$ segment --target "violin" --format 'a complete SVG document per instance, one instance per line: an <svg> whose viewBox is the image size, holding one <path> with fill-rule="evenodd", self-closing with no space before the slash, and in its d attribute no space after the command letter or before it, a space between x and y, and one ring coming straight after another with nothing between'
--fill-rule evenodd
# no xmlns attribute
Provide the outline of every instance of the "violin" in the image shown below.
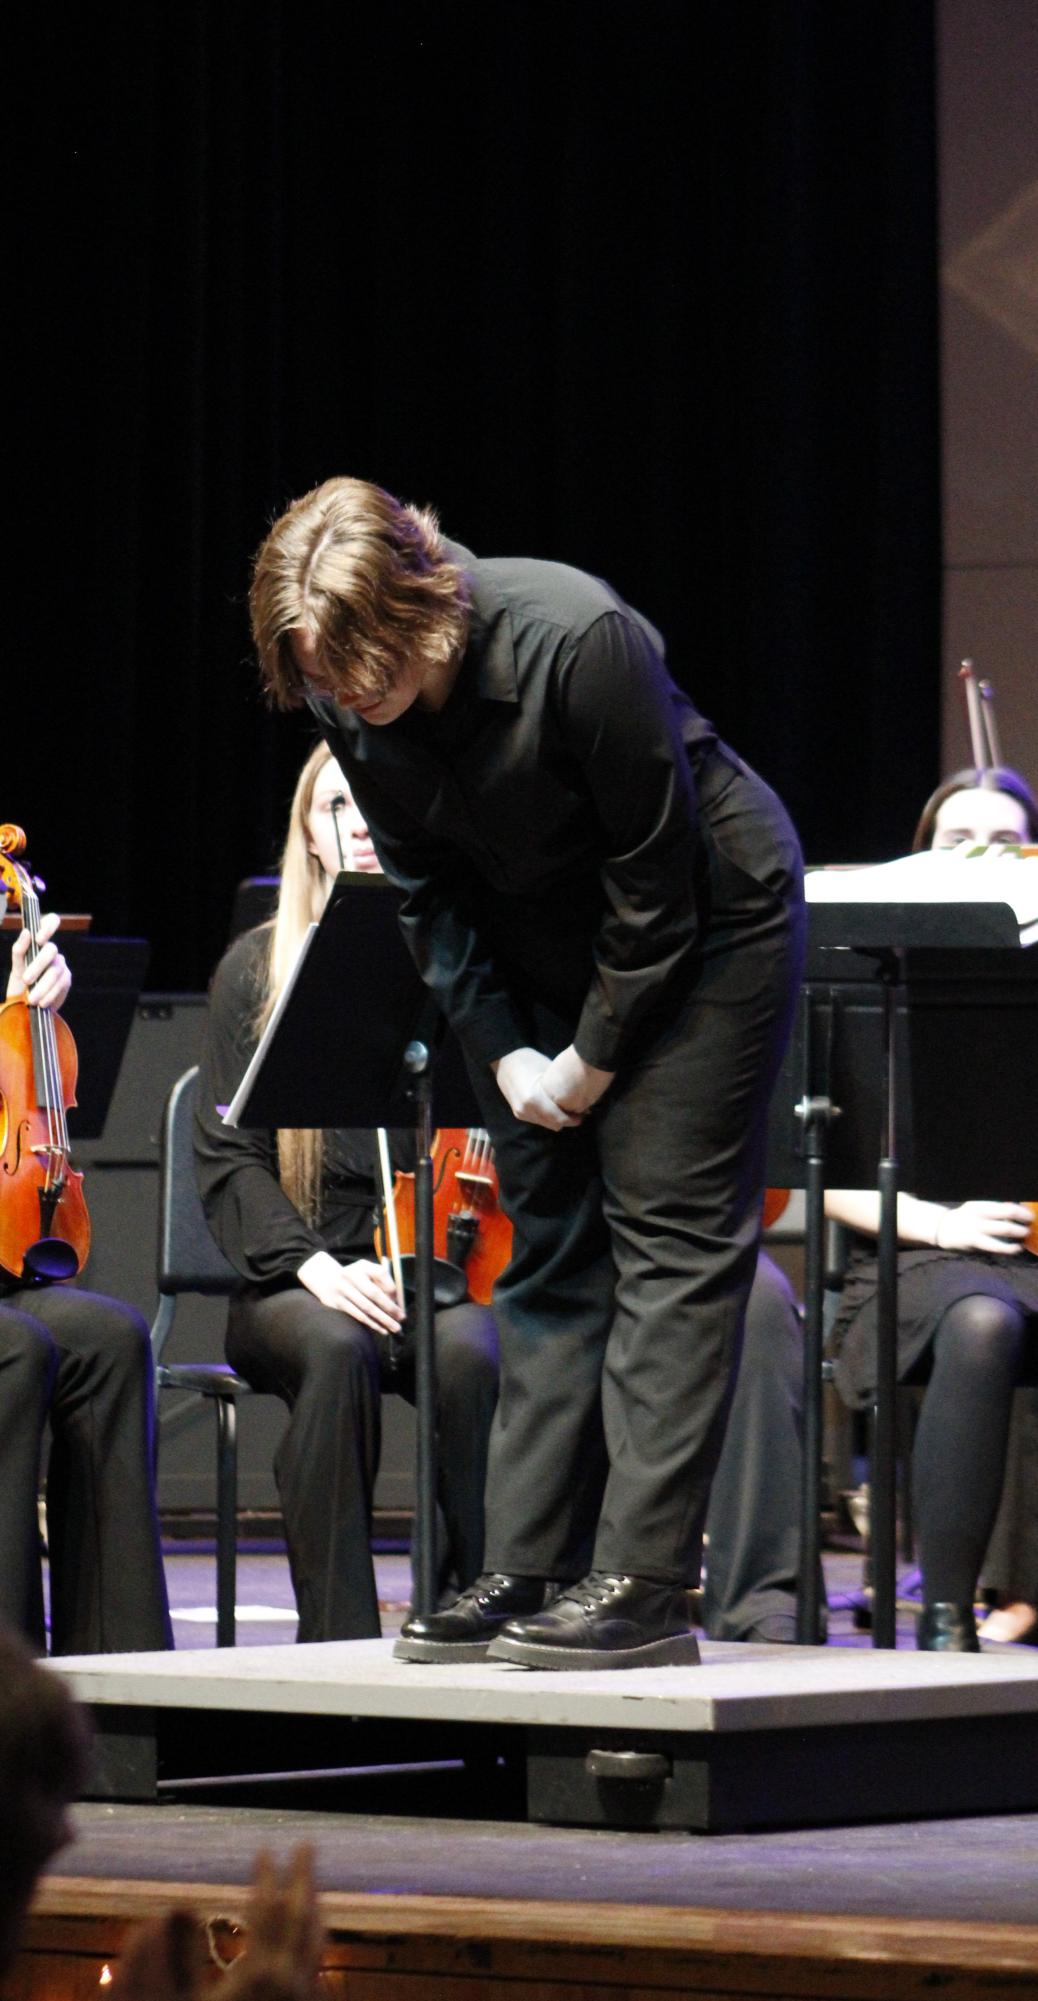
<svg viewBox="0 0 1038 2001"><path fill-rule="evenodd" d="M435 1173L433 1211L434 1229L433 1256L465 1274L468 1297L480 1304L489 1304L493 1285L511 1256L513 1230L499 1206L499 1183L488 1133L483 1129L442 1128L435 1133L431 1150ZM400 1252L413 1254L415 1233L414 1174L398 1171L392 1183Z"/></svg>
<svg viewBox="0 0 1038 2001"><path fill-rule="evenodd" d="M483 1129L442 1129L435 1134L431 1151L437 1176L434 1188L434 1256L465 1273L469 1297L480 1304L490 1304L493 1285L511 1257L513 1229L499 1205L499 1184L489 1134ZM414 1253L414 1174L400 1172L394 1177L393 1192L401 1253ZM781 1216L790 1201L789 1189L767 1189L765 1195L762 1227L767 1230Z"/></svg>
<svg viewBox="0 0 1038 2001"><path fill-rule="evenodd" d="M782 1188L766 1188L762 1216L762 1229L766 1231L782 1216L790 1201L790 1190Z"/></svg>
<svg viewBox="0 0 1038 2001"><path fill-rule="evenodd" d="M30 1006L23 996L0 1003L0 1273L19 1283L48 1283L74 1278L85 1266L90 1246L90 1223L82 1188L83 1175L72 1168L66 1110L74 1104L79 1059L68 1024L49 1010ZM25 851L26 837L21 828L0 824L0 878L17 906L30 939L30 958L39 950L41 915L36 880L12 858Z"/></svg>

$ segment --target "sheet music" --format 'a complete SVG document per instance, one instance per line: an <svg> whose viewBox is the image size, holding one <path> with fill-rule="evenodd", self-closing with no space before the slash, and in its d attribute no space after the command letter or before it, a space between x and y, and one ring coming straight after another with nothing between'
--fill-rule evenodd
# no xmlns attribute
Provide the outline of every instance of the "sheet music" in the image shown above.
<svg viewBox="0 0 1038 2001"><path fill-rule="evenodd" d="M808 903L870 903L893 902L946 903L991 902L1009 905L1020 928L1020 944L1038 943L1038 858L994 844L986 847L968 847L924 852L874 866L810 869L805 876L805 892Z"/></svg>
<svg viewBox="0 0 1038 2001"><path fill-rule="evenodd" d="M239 1086L223 1116L223 1123L236 1128L249 1095L255 1076L264 1060L267 1049L275 1033L319 926L314 921L308 926L295 961L273 1008L269 1019Z"/></svg>

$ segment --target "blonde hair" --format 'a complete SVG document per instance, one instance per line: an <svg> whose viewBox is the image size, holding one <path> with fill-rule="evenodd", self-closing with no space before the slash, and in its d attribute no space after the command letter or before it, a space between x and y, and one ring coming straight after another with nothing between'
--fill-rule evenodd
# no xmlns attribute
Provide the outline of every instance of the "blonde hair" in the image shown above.
<svg viewBox="0 0 1038 2001"><path fill-rule="evenodd" d="M326 744L318 743L304 764L294 790L280 866L281 880L276 914L269 930L263 980L254 1023L257 1034L261 1034L296 959L308 926L322 917L331 885L318 856L311 851L308 821L318 776L333 756ZM279 1177L286 1194L312 1227L320 1220L324 1133L315 1129L279 1129L277 1136Z"/></svg>
<svg viewBox="0 0 1038 2001"><path fill-rule="evenodd" d="M341 476L328 481L294 502L274 524L256 556L250 593L250 616L264 684L276 706L292 709L305 699L306 687L291 647L292 633L302 633L311 641L320 675L338 699L382 699L398 679L404 665L419 656L433 663L449 659L463 641L469 597L465 574L448 558L435 514L401 502L370 482Z"/></svg>

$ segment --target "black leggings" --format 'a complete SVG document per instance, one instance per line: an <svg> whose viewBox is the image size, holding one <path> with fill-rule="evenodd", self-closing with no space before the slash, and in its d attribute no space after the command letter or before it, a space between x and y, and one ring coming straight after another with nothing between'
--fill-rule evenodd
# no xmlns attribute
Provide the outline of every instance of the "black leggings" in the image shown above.
<svg viewBox="0 0 1038 2001"><path fill-rule="evenodd" d="M1021 1375L1029 1326L1025 1314L1007 1301L981 1294L971 1294L954 1303L941 1317L930 1352L932 1367L916 1434L913 1461L913 1495L925 1599L929 1602L972 1603L982 1560L996 1519L1003 1484L1013 1392Z"/></svg>
<svg viewBox="0 0 1038 2001"><path fill-rule="evenodd" d="M258 1390L278 1394L292 1413L276 1455L275 1468L302 1641L357 1639L380 1634L379 1609L370 1547L372 1499L379 1458L382 1390L393 1389L413 1401L413 1371L398 1378L387 1375L385 1343L350 1315L324 1306L300 1285L267 1296L249 1291L232 1301L226 1339L227 1360ZM466 1304L436 1313L439 1483L450 1560L459 1585L466 1586L480 1572L483 1558L483 1498L488 1440L497 1392L497 1335L490 1309Z"/></svg>

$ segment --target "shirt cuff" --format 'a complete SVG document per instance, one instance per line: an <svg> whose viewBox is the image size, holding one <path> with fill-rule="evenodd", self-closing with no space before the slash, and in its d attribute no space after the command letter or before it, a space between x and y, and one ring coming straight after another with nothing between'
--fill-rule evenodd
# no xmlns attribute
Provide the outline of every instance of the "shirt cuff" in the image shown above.
<svg viewBox="0 0 1038 2001"><path fill-rule="evenodd" d="M502 1004L490 1006L480 1011L478 1017L468 1022L457 1032L467 1054L477 1062L490 1064L527 1043L528 1037L507 1005Z"/></svg>

